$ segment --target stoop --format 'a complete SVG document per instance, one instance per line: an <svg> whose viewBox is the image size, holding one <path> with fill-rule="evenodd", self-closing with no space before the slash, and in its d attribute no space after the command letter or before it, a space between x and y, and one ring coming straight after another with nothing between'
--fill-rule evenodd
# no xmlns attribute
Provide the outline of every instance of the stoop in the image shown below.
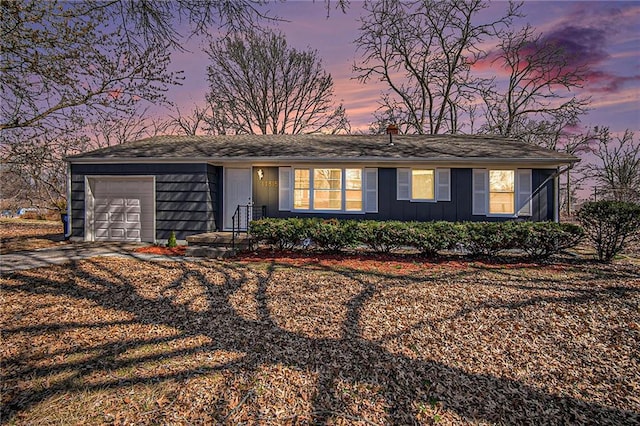
<svg viewBox="0 0 640 426"><path fill-rule="evenodd" d="M211 233L198 234L185 237L188 244L186 251L186 256L216 258L227 258L233 256L239 251L250 250L252 246L253 240L247 233L236 234L235 241L231 232L213 232Z"/></svg>

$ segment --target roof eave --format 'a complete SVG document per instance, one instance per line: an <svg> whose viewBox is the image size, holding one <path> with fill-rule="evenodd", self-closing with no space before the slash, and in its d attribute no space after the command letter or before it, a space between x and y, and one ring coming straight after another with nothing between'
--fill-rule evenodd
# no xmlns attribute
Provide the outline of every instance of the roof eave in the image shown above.
<svg viewBox="0 0 640 426"><path fill-rule="evenodd" d="M521 163L551 166L571 165L581 161L577 158L533 158L515 157L511 158L477 157L470 158L458 157L436 158L414 157L395 158L373 157L345 157L325 158L321 159L317 157L236 157L232 158L220 157L185 157L181 158L145 157L100 158L82 157L76 158L68 157L64 160L72 164L103 164L160 163L182 163L241 164L254 163L267 164L290 163L317 163L321 162L334 163L373 163L394 165L422 163L443 164L461 164L465 165L476 164L506 164Z"/></svg>

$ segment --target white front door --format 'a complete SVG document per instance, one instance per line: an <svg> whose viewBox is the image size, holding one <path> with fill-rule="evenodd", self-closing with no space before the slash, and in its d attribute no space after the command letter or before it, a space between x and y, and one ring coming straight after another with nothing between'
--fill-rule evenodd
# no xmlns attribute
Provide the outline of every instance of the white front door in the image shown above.
<svg viewBox="0 0 640 426"><path fill-rule="evenodd" d="M224 201L224 228L230 231L233 227L233 216L239 204L245 206L251 203L252 190L251 186L252 168L225 168ZM240 222L241 229L246 228L246 210L243 210Z"/></svg>

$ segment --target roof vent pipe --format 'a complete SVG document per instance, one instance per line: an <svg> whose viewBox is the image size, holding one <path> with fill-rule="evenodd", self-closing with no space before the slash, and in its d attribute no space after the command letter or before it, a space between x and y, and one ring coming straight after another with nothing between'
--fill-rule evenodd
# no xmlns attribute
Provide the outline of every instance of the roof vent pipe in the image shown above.
<svg viewBox="0 0 640 426"><path fill-rule="evenodd" d="M394 145L393 142L392 137L393 135L397 135L399 132L398 126L394 124L389 124L387 128L386 127L386 132L389 136L389 145Z"/></svg>

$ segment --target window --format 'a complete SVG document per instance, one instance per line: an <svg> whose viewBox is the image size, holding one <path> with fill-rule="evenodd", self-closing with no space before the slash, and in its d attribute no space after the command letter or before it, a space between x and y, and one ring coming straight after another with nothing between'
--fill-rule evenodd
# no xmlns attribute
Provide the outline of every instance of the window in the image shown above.
<svg viewBox="0 0 640 426"><path fill-rule="evenodd" d="M515 170L489 170L489 214L515 214Z"/></svg>
<svg viewBox="0 0 640 426"><path fill-rule="evenodd" d="M363 178L361 169L345 169L345 210L350 211L363 211L363 195L362 191L363 187Z"/></svg>
<svg viewBox="0 0 640 426"><path fill-rule="evenodd" d="M435 200L435 185L434 170L420 170L412 169L412 177L411 186L412 194L411 198L415 200Z"/></svg>
<svg viewBox="0 0 640 426"><path fill-rule="evenodd" d="M310 190L310 175L308 169L294 169L294 209L310 209L310 200L309 196Z"/></svg>
<svg viewBox="0 0 640 426"><path fill-rule="evenodd" d="M342 210L342 169L314 169L313 190L313 210Z"/></svg>
<svg viewBox="0 0 640 426"><path fill-rule="evenodd" d="M472 178L472 214L487 216L532 216L532 169L497 170L473 169Z"/></svg>
<svg viewBox="0 0 640 426"><path fill-rule="evenodd" d="M421 202L451 201L451 170L447 168L427 169L423 169L397 168L397 199Z"/></svg>
<svg viewBox="0 0 640 426"><path fill-rule="evenodd" d="M293 197L292 206L294 210L359 212L370 211L377 211L377 169L345 168L293 168L293 180L289 184L293 190ZM286 170L291 168L281 167L281 210L286 210L286 193L284 189L287 184ZM365 206L365 188L367 193L367 206ZM365 171L367 171L367 178L365 181Z"/></svg>

